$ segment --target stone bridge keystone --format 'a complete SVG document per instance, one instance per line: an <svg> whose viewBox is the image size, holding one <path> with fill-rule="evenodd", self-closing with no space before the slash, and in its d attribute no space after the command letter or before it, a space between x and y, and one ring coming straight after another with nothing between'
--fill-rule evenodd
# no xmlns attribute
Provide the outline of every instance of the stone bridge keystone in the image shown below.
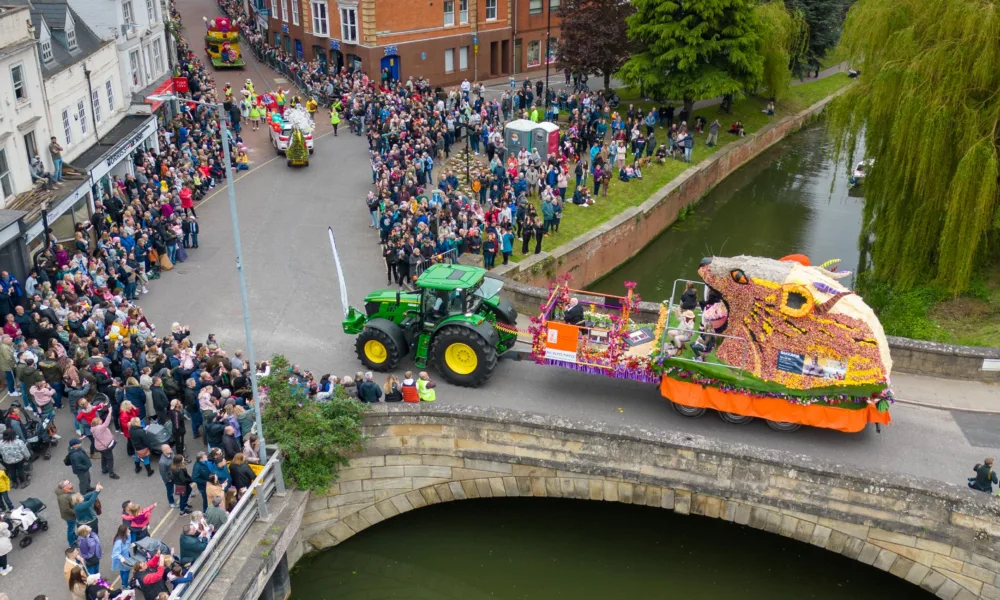
<svg viewBox="0 0 1000 600"><path fill-rule="evenodd" d="M725 520L800 540L873 566L926 589L944 600L1000 600L1000 507L989 497L954 485L885 474L737 444L728 444L687 434L643 430L507 410L463 405L374 405L366 420L367 448L325 493L311 495L297 535L288 553L290 564L306 553L332 547L371 526L402 513L436 503L492 497L549 497L637 504Z"/></svg>

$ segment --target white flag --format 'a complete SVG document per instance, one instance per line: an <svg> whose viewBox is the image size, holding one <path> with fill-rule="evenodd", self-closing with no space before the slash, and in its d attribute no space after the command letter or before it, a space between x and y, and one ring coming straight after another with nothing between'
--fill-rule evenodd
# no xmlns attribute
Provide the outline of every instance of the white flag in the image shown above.
<svg viewBox="0 0 1000 600"><path fill-rule="evenodd" d="M337 250L332 228L331 226L328 230L333 256L336 267L341 297L342 308L345 318L348 314L348 299L346 285L342 267Z"/></svg>

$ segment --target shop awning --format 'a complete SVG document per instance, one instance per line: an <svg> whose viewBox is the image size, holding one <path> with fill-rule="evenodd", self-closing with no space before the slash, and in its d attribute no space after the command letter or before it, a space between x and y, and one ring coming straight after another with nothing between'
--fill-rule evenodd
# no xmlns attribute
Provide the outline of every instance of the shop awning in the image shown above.
<svg viewBox="0 0 1000 600"><path fill-rule="evenodd" d="M149 99L149 96L173 94L174 92L172 73L168 73L167 75L156 82L133 95L133 104L147 104L151 105L151 109L154 113L163 103L162 101Z"/></svg>
<svg viewBox="0 0 1000 600"><path fill-rule="evenodd" d="M142 142L156 131L157 127L156 117L145 115L130 115L125 117L113 128L101 138L100 142L87 149L69 164L82 173L89 174L94 181L99 179L105 175L130 152L139 146Z"/></svg>

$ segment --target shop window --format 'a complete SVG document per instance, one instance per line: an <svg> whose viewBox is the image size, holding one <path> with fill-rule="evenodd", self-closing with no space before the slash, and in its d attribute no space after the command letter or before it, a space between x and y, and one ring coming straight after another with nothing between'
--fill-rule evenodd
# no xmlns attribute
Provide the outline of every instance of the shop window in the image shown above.
<svg viewBox="0 0 1000 600"><path fill-rule="evenodd" d="M454 49L446 49L444 53L445 63L445 72L450 73L454 71Z"/></svg>
<svg viewBox="0 0 1000 600"><path fill-rule="evenodd" d="M557 52L557 43L558 41L556 37L551 37L547 54L547 62L551 64L556 62Z"/></svg>
<svg viewBox="0 0 1000 600"><path fill-rule="evenodd" d="M497 0L486 0L486 20L488 21L497 19Z"/></svg>
<svg viewBox="0 0 1000 600"><path fill-rule="evenodd" d="M5 198L14 194L9 166L5 149L0 149L0 189L1 187Z"/></svg>
<svg viewBox="0 0 1000 600"><path fill-rule="evenodd" d="M541 40L531 40L528 42L527 59L527 67L533 67L541 65Z"/></svg>

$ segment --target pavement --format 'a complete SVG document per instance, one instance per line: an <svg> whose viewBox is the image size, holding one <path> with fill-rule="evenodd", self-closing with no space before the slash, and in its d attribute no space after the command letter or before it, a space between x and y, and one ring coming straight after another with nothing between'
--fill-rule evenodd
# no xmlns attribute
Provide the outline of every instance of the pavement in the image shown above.
<svg viewBox="0 0 1000 600"><path fill-rule="evenodd" d="M354 338L341 332L342 306L326 230L333 227L347 280L349 300L357 306L369 291L387 285L377 240L363 203L371 183L365 141L347 132L335 138L327 121L320 119L310 167L292 169L270 149L265 130L243 133L251 149L252 170L240 174L235 182L257 361L279 353L317 373L352 374L362 368L354 353ZM782 435L757 422L735 427L712 416L689 420L672 411L654 386L538 366L526 361L502 360L488 384L474 391L439 382L438 402L489 405L684 432L835 461L898 474L922 476L963 484L973 464L1000 449L1000 415L971 413L958 409L1000 407L1000 394L995 386L898 375L893 379L902 399L945 407L946 411L900 402L893 409L893 424L880 434L871 429L854 435L814 428ZM163 330L176 321L189 325L197 341L214 332L225 349L245 348L230 217L224 186L220 186L196 208L202 228L200 249L189 251L189 260L151 284L140 302L149 318ZM72 427L69 411L64 407L56 419L63 437L49 461L36 461L30 488L10 492L15 502L32 495L45 501L51 530L37 534L30 548L15 548L8 558L14 572L0 581L0 591L17 600L44 594L54 599L67 596L61 573L66 540L54 493L58 480L75 479L61 462ZM153 534L176 548L181 523L176 510L169 509L159 475L134 474L122 442L115 451L120 481L110 481L93 468L93 481L105 484L100 536L104 545L103 574L113 582L118 575L110 570L111 545L122 501L160 502L153 514ZM217 85L252 78L258 89L286 84L249 54L246 71L217 74ZM204 17L219 14L212 0L179 0L178 6L191 38ZM190 458L202 445L188 440ZM11 401L0 397L0 407Z"/></svg>

